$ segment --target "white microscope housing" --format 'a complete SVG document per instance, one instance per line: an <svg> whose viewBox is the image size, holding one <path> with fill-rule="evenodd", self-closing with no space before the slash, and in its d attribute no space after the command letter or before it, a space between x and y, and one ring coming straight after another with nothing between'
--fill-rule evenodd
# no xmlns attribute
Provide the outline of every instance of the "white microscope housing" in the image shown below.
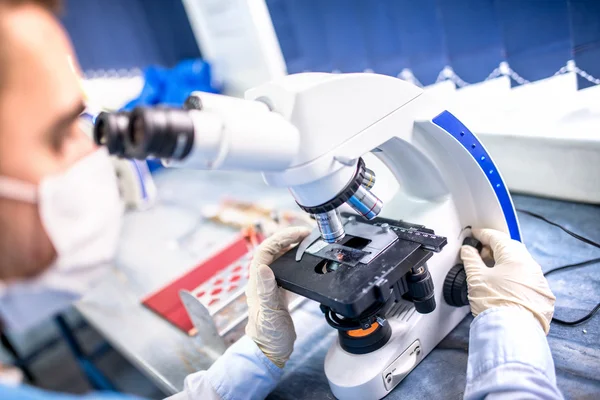
<svg viewBox="0 0 600 400"><path fill-rule="evenodd" d="M520 240L520 229L510 196L499 171L480 141L455 117L438 104L419 88L396 78L374 74L347 74L303 73L285 77L247 91L245 100L204 93L194 93L187 105L188 120L173 115L151 116L138 123L133 120L128 139L132 155L141 158L153 155L165 159L168 166L185 168L253 170L262 172L267 185L287 188L301 208L315 215L321 238L313 236L303 249L320 240L326 243L338 243L344 237L347 226L340 216L340 211L352 211L368 220L377 217L405 221L426 226L447 239L445 247L426 262L433 286L435 309L425 315L416 311L413 303L404 299L397 300L386 313L392 335L382 347L364 354L354 354L345 350L338 339L331 347L325 360L325 371L333 394L340 399L379 399L387 395L469 312L468 306L449 305L443 292L449 271L460 262L458 250L472 227L485 227L507 232L513 239ZM361 172L362 184L348 188Z"/></svg>

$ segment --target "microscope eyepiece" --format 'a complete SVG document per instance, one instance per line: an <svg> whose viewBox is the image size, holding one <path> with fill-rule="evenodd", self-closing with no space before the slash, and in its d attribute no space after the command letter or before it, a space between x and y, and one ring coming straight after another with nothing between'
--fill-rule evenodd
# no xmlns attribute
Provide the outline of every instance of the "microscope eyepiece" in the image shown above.
<svg viewBox="0 0 600 400"><path fill-rule="evenodd" d="M130 112L118 112L114 113L102 112L96 118L93 135L95 143L100 146L106 146L110 154L122 157L126 156L125 145L125 137L128 133L129 128L130 116Z"/></svg>
<svg viewBox="0 0 600 400"><path fill-rule="evenodd" d="M194 135L194 124L188 110L163 107L139 107L134 109L131 115L128 133L125 137L125 145L128 155L134 158L143 159L150 157L180 160L187 156L193 147Z"/></svg>

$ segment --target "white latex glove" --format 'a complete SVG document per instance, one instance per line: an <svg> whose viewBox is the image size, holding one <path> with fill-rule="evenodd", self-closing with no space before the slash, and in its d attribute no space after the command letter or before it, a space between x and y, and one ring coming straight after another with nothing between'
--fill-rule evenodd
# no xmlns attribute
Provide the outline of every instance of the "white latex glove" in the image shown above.
<svg viewBox="0 0 600 400"><path fill-rule="evenodd" d="M496 265L492 268L487 267L476 249L471 246L462 246L461 255L467 277L469 302L474 316L490 308L497 307L517 307L530 311L542 326L547 335L554 310L555 297L551 291L540 266L532 257L523 244L512 239L505 233L490 229L474 230L472 235L492 252Z"/></svg>
<svg viewBox="0 0 600 400"><path fill-rule="evenodd" d="M246 334L253 339L264 354L278 367L283 368L292 353L296 335L292 319L288 310L287 300L283 289L278 288L273 272L268 265L275 260L293 245L302 241L311 231L307 228L295 227L297 228L287 228L275 234L263 242L254 254L250 269L249 281L246 290L249 315L248 323L246 327Z"/></svg>

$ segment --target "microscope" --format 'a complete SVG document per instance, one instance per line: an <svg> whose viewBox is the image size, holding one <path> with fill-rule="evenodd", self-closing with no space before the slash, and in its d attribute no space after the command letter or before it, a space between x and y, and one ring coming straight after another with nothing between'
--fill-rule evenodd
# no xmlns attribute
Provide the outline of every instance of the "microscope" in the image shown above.
<svg viewBox="0 0 600 400"><path fill-rule="evenodd" d="M327 321L339 334L326 355L324 370L333 393L337 399L380 399L387 395L469 313L465 273L458 255L462 243L481 247L470 235L470 227L488 227L509 233L512 238L520 241L520 230L510 195L495 164L479 140L462 123L421 89L393 77L369 73L345 74L303 73L291 75L249 90L244 99L198 92L191 95L181 109L162 107L138 108L129 113L101 114L95 123L96 142L107 145L112 154L135 159L160 158L167 167L261 172L267 185L287 188L300 208L314 217L317 227L304 241L271 264L279 286L319 303Z"/></svg>

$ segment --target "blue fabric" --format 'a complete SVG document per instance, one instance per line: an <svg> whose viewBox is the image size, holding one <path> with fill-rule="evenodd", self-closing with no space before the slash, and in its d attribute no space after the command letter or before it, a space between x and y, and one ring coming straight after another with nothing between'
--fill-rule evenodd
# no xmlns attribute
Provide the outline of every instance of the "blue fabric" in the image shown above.
<svg viewBox="0 0 600 400"><path fill-rule="evenodd" d="M600 9L597 1L585 0L411 0L338 0L324 1L266 0L289 72L316 71L330 72L334 70L349 72L371 69L376 72L396 76L405 68L410 68L419 81L427 85L435 82L438 75L447 64L468 83L482 82L502 61L508 61L512 69L530 81L550 77L575 55L590 71L600 70L600 51L597 45L600 40Z"/></svg>
<svg viewBox="0 0 600 400"><path fill-rule="evenodd" d="M207 389L205 383L209 382L212 388L219 395L222 400L234 400L243 399L254 400L263 399L276 387L284 372L270 361L249 337L245 336L234 344L206 371L202 371L188 376L185 382L185 389L188 399L200 399L209 397L206 393Z"/></svg>
<svg viewBox="0 0 600 400"><path fill-rule="evenodd" d="M533 81L549 77L565 65L571 57L572 46L570 39L568 8L566 0L538 0L534 1L512 0L504 0L495 2L500 23L507 60L512 69L527 80Z"/></svg>
<svg viewBox="0 0 600 400"><path fill-rule="evenodd" d="M438 21L439 15L435 0L424 0L417 2L406 0L383 0L375 2L360 0L336 0L326 1L310 0L299 2L287 0L266 0L289 72L318 71L329 72L336 70L343 72L361 72L368 68L380 73L396 76L405 68L411 67L419 80L426 84L433 83L447 62L444 46L442 28Z"/></svg>
<svg viewBox="0 0 600 400"><path fill-rule="evenodd" d="M212 85L211 65L197 58L192 60L185 60L181 62L173 68L169 69L157 66L153 66L147 67L144 71L144 76L145 84L139 96L125 105L124 110L130 110L138 106L161 105L181 106L193 90L213 93L217 93L220 91Z"/></svg>
<svg viewBox="0 0 600 400"><path fill-rule="evenodd" d="M316 40L311 34L315 29L306 29L306 26L302 25L294 27L291 18L292 9L296 3L283 0L265 0L271 13L277 15L277 19L272 20L273 26L277 33L279 43L281 47L285 47L286 51L283 54L287 67L287 71L290 73L302 72L305 68L305 60L302 54L312 47L310 43L314 43L314 47L319 48L323 42ZM311 0L309 3L299 9L306 11L311 15L314 4ZM301 49L302 45L300 39L308 40L308 44L307 49ZM324 53L317 57L323 60L327 57ZM302 31L298 34L294 32L294 28Z"/></svg>
<svg viewBox="0 0 600 400"><path fill-rule="evenodd" d="M367 58L365 38L360 26L361 20L361 16L357 7L346 7L347 0L331 0L321 3L319 10L323 19L325 30L325 41L334 45L329 47L330 56L332 60L333 68L342 72L362 72L368 67L369 61ZM344 12L338 11L345 8Z"/></svg>
<svg viewBox="0 0 600 400"><path fill-rule="evenodd" d="M215 392L221 400L237 400L241 399L254 400L264 399L273 390L280 380L284 371L272 363L249 337L245 336L231 346L227 350L207 371L202 371L189 375L186 379L184 392L186 396L181 397L191 400L216 398ZM82 396L51 392L24 385L20 386L5 386L0 384L0 399L23 400L142 400L140 398L114 393L92 393L88 395Z"/></svg>
<svg viewBox="0 0 600 400"><path fill-rule="evenodd" d="M169 69L157 66L153 66L147 67L144 71L144 78L145 82L141 92L137 98L132 100L123 107L123 110L131 110L138 106L169 105L167 106L181 107L190 94L195 91L200 91L212 93L219 93L219 89L213 86L211 70L210 64L199 59L183 60L173 68ZM149 160L147 163L151 172L161 169L162 165L159 161Z"/></svg>
<svg viewBox="0 0 600 400"><path fill-rule="evenodd" d="M61 19L70 35L83 70L142 68L149 65L173 66L181 60L200 57L200 52L194 36L181 0L170 1L154 0L67 0L65 6L65 12Z"/></svg>
<svg viewBox="0 0 600 400"><path fill-rule="evenodd" d="M25 385L17 386L8 386L0 384L0 399L21 400L141 400L140 398L116 393L103 393L97 392L82 396L47 391Z"/></svg>
<svg viewBox="0 0 600 400"><path fill-rule="evenodd" d="M389 12L391 8L396 0L385 0L374 2L362 2L358 3L358 9L361 20L357 27L365 37L366 51L369 63L364 67L373 69L376 68L377 72L388 75L397 76L400 71L408 64L407 53L403 48L401 38L394 15ZM381 39L386 37L386 41Z"/></svg>
<svg viewBox="0 0 600 400"><path fill-rule="evenodd" d="M527 311L509 307L488 309L476 317L471 325L469 343L469 355L467 367L467 381L464 399L471 400L488 399L488 400L537 398L544 399L563 399L562 395L556 385L556 378L553 360L547 340L540 323Z"/></svg>
<svg viewBox="0 0 600 400"><path fill-rule="evenodd" d="M395 76L405 68L411 68L418 79L426 84L433 83L444 66L449 65L467 82L480 82L502 61L507 60L515 71L531 81L549 77L573 57L582 69L600 77L600 2L591 0L381 0L375 2L366 0L266 0L289 72L318 71L330 72L335 69L345 72L361 71L368 69ZM142 67L149 65L173 66L182 59L197 58L200 53L181 0L172 1L156 0L68 0L62 21L70 34L84 70ZM578 77L579 88L589 87L590 82Z"/></svg>
<svg viewBox="0 0 600 400"><path fill-rule="evenodd" d="M410 68L418 80L425 85L435 83L439 73L449 61L444 41L444 36L441 23L441 16L435 0L397 0L389 3L390 7L389 11L395 23L402 53L406 61L406 67ZM386 38L379 38L379 40L386 40Z"/></svg>
<svg viewBox="0 0 600 400"><path fill-rule="evenodd" d="M578 0L569 0L569 6L570 28L571 28L573 45L573 58L577 66L596 78L600 77L600 1ZM578 75L578 88L581 89L591 86L594 84Z"/></svg>
<svg viewBox="0 0 600 400"><path fill-rule="evenodd" d="M449 60L449 64L462 79L470 83L483 81L504 60L503 53L503 46L500 28L493 2L482 0L439 0L438 5L441 15L441 19Z"/></svg>

